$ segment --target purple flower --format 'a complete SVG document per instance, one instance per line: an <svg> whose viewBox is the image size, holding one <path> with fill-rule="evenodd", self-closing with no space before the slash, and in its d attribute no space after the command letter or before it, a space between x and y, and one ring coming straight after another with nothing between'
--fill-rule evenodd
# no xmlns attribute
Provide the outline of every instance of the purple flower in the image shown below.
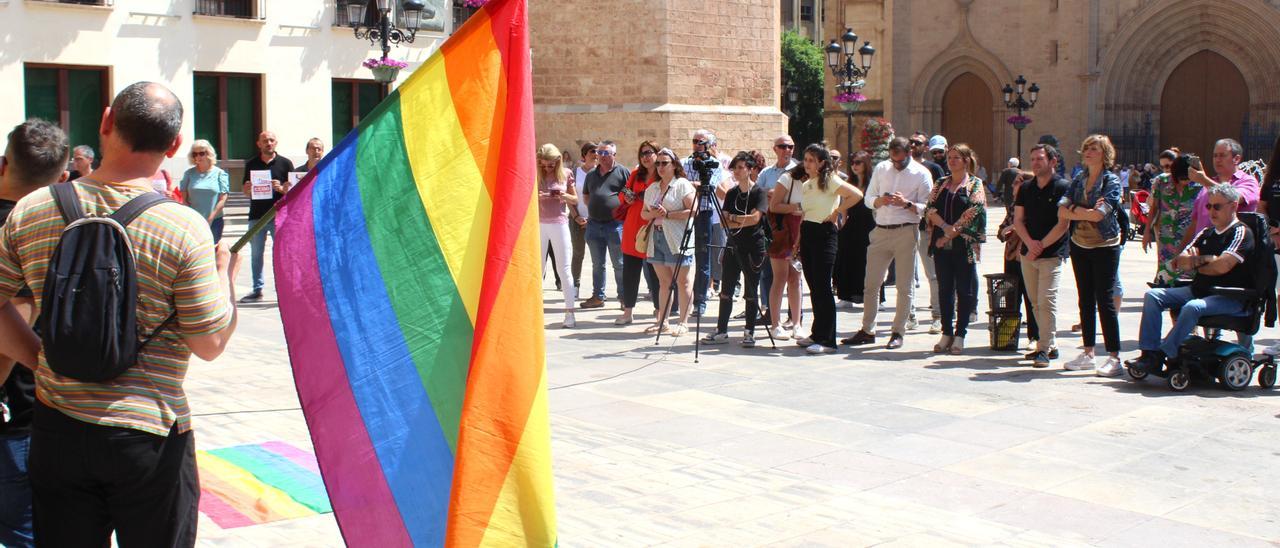
<svg viewBox="0 0 1280 548"><path fill-rule="evenodd" d="M489 0L464 0L463 3L464 6L472 8L479 8L485 5Z"/></svg>
<svg viewBox="0 0 1280 548"><path fill-rule="evenodd" d="M408 67L408 63L388 58L371 58L364 61L362 65L366 68L372 69L381 67L385 67L399 69L403 69Z"/></svg>
<svg viewBox="0 0 1280 548"><path fill-rule="evenodd" d="M838 103L842 103L865 102L868 98L864 95L857 92L845 92L836 95L834 99Z"/></svg>
<svg viewBox="0 0 1280 548"><path fill-rule="evenodd" d="M1011 125L1028 125L1032 123L1032 119L1024 115L1015 115L1007 118L1007 123Z"/></svg>

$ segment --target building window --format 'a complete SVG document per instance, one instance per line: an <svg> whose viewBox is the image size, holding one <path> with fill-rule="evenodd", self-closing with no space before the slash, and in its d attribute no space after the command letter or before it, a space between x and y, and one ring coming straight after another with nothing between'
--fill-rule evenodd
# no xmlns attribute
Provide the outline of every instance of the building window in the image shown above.
<svg viewBox="0 0 1280 548"><path fill-rule="evenodd" d="M241 161L252 157L258 153L256 145L257 135L263 130L260 75L213 73L196 73L194 77L194 99L193 103L195 138L207 140L213 144L220 158L235 161Z"/></svg>
<svg viewBox="0 0 1280 548"><path fill-rule="evenodd" d="M73 67L29 64L24 67L25 114L29 118L40 118L58 124L67 134L72 146L87 145L99 151L99 128L103 111L109 102L107 69L99 67Z"/></svg>
<svg viewBox="0 0 1280 548"><path fill-rule="evenodd" d="M332 146L336 146L350 131L356 127L363 118L370 114L388 93L387 86L372 81L360 80L335 79L332 84Z"/></svg>
<svg viewBox="0 0 1280 548"><path fill-rule="evenodd" d="M469 7L463 4L462 0L452 0L453 12L453 31L455 32L475 13L479 10L479 8Z"/></svg>
<svg viewBox="0 0 1280 548"><path fill-rule="evenodd" d="M194 14L200 15L258 19L260 15L258 11L258 0L196 0Z"/></svg>

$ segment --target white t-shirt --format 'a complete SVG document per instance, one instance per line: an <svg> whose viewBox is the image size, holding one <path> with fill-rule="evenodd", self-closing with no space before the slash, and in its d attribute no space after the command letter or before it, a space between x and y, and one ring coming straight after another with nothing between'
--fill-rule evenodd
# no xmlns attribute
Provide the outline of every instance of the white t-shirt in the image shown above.
<svg viewBox="0 0 1280 548"><path fill-rule="evenodd" d="M584 186L588 172L584 171L581 167L577 167L575 172L576 178L575 186L577 195L580 198L576 206L579 216L585 219L589 217L587 207L587 200L584 199Z"/></svg>
<svg viewBox="0 0 1280 548"><path fill-rule="evenodd" d="M684 210L684 200L695 193L695 188L691 182L684 178L677 178L671 182L669 187L663 194L660 182L654 182L647 187L644 196L645 203L651 205L659 204L669 212L674 212ZM652 231L647 255L654 255L653 238L659 234L665 237L668 249L674 253L679 253L680 245L685 231L692 227L692 217L686 220L662 219L662 231ZM684 255L693 255L694 249L685 250Z"/></svg>

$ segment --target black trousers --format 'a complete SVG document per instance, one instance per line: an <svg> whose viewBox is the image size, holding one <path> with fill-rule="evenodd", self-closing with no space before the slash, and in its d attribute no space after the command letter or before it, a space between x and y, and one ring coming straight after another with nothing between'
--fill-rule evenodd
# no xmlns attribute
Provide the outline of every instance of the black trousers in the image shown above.
<svg viewBox="0 0 1280 548"><path fill-rule="evenodd" d="M720 302L716 332L727 333L729 320L732 314L734 294L738 286L740 274L744 281L744 296L746 303L746 331L750 333L754 330L759 314L758 292L760 285L761 270L752 270L752 266L758 266L762 269L769 268L767 256L763 248L763 242L760 242L757 259L758 265L751 265L751 257L743 257L744 253L736 248L727 249L722 255L722 277L719 298Z"/></svg>
<svg viewBox="0 0 1280 548"><path fill-rule="evenodd" d="M971 315L975 309L977 303L976 286L976 265L968 262L967 252L963 244L956 242L951 249L933 249L933 257L939 288L939 305L941 309L942 335L962 338L966 337Z"/></svg>
<svg viewBox="0 0 1280 548"><path fill-rule="evenodd" d="M839 231L837 258L834 268L834 288L839 299L847 301L861 300L864 288L869 229L852 213Z"/></svg>
<svg viewBox="0 0 1280 548"><path fill-rule="evenodd" d="M656 273L653 268L645 259L623 253L623 286L620 293L623 308L634 308L638 300L639 284L643 274L651 300L656 309L658 305L657 293L659 285Z"/></svg>
<svg viewBox="0 0 1280 548"><path fill-rule="evenodd" d="M1006 260L1004 266L1004 272L1007 276L1011 276L1017 280L1019 284L1022 301L1026 312L1023 318L1027 318L1027 336L1029 340L1040 340L1039 333L1031 299L1023 279L1022 270L1020 261L1012 260L1014 261Z"/></svg>
<svg viewBox="0 0 1280 548"><path fill-rule="evenodd" d="M832 288L833 270L838 249L838 237L836 227L831 223L820 223L806 221L801 224L800 256L803 266L803 273L810 290L811 303L813 314L811 339L814 343L833 348L837 346L836 337L836 318L835 299Z"/></svg>
<svg viewBox="0 0 1280 548"><path fill-rule="evenodd" d="M1071 261L1078 291L1080 320L1084 347L1093 348L1096 342L1096 330L1095 317L1100 321L1107 353L1119 352L1121 348L1117 312L1114 305L1113 294L1120 257L1120 246L1087 249L1072 243L1070 250Z"/></svg>
<svg viewBox="0 0 1280 548"><path fill-rule="evenodd" d="M114 529L120 547L187 547L195 545L199 492L193 432L178 434L175 429L166 437L131 429L95 425L77 420L42 404L37 404L33 417L29 472L33 489L34 532L38 545L54 547L106 547Z"/></svg>

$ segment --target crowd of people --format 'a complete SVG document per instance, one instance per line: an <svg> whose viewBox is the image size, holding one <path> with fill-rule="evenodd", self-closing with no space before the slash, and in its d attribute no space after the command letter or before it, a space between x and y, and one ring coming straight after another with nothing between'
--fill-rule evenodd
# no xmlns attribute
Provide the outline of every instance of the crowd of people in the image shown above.
<svg viewBox="0 0 1280 548"><path fill-rule="evenodd" d="M1058 299L1068 261L1077 297L1081 351L1062 364L1067 370L1094 370L1098 376L1119 376L1125 369L1118 311L1124 290L1118 267L1131 227L1125 204L1136 196L1151 220L1140 228L1142 251L1155 247L1159 263L1149 283L1163 289L1147 293L1147 307L1180 309L1176 327L1161 340L1159 319L1144 319L1139 366L1171 357L1202 315L1241 312L1201 292L1169 287L1178 279L1192 279L1195 289L1207 283L1253 283L1239 270L1256 239L1280 238L1280 231L1246 235L1235 213L1256 211L1280 220L1280 141L1266 171L1241 169L1244 151L1233 138L1216 141L1208 167L1195 155L1172 148L1159 154L1159 166L1120 166L1115 146L1106 135L1088 135L1079 146L1080 161L1067 177L1062 153L1048 142L1030 147L1027 167L1012 157L994 184L986 181L973 148L920 132L888 142L888 157L875 164L868 151L855 152L844 170L839 152L817 143L796 152L794 140L785 134L774 139L771 162L758 151L722 154L713 131L701 129L693 133L689 154L682 159L668 147L648 141L640 144L632 170L623 165L614 142L584 143L576 171L565 167L571 155L548 143L539 149L539 191L544 261L558 262L557 281L565 296L564 328L576 327L575 310L606 306L606 270L611 267L622 312L615 325L633 324L640 280L645 278L655 313L645 332L684 336L690 319L706 314L709 295L719 299L713 330L700 340L704 345L729 342L731 319L744 319L742 346L756 346L758 326L777 340L792 339L811 354L836 353L839 343L856 347L877 344L877 313L892 306L894 315L884 348L900 349L907 334L920 326L913 305L916 286L929 286L929 333L940 336L932 351L960 355L978 310L979 269L988 235L988 208L1004 205L1004 222L991 232L1003 243L1002 271L1019 284L1032 366L1044 369L1060 358ZM838 338L836 309L862 307L861 326L848 337ZM591 298L576 304L584 245L590 251L593 264ZM882 294L890 283L896 287L896 303L886 304ZM733 316L737 298L745 300L745 311ZM808 308L802 306L802 278L809 296ZM1252 349L1252 338L1241 334L1241 342ZM1280 344L1265 350L1280 355ZM719 165L706 170L708 157ZM1102 353L1096 349L1101 328Z"/></svg>

